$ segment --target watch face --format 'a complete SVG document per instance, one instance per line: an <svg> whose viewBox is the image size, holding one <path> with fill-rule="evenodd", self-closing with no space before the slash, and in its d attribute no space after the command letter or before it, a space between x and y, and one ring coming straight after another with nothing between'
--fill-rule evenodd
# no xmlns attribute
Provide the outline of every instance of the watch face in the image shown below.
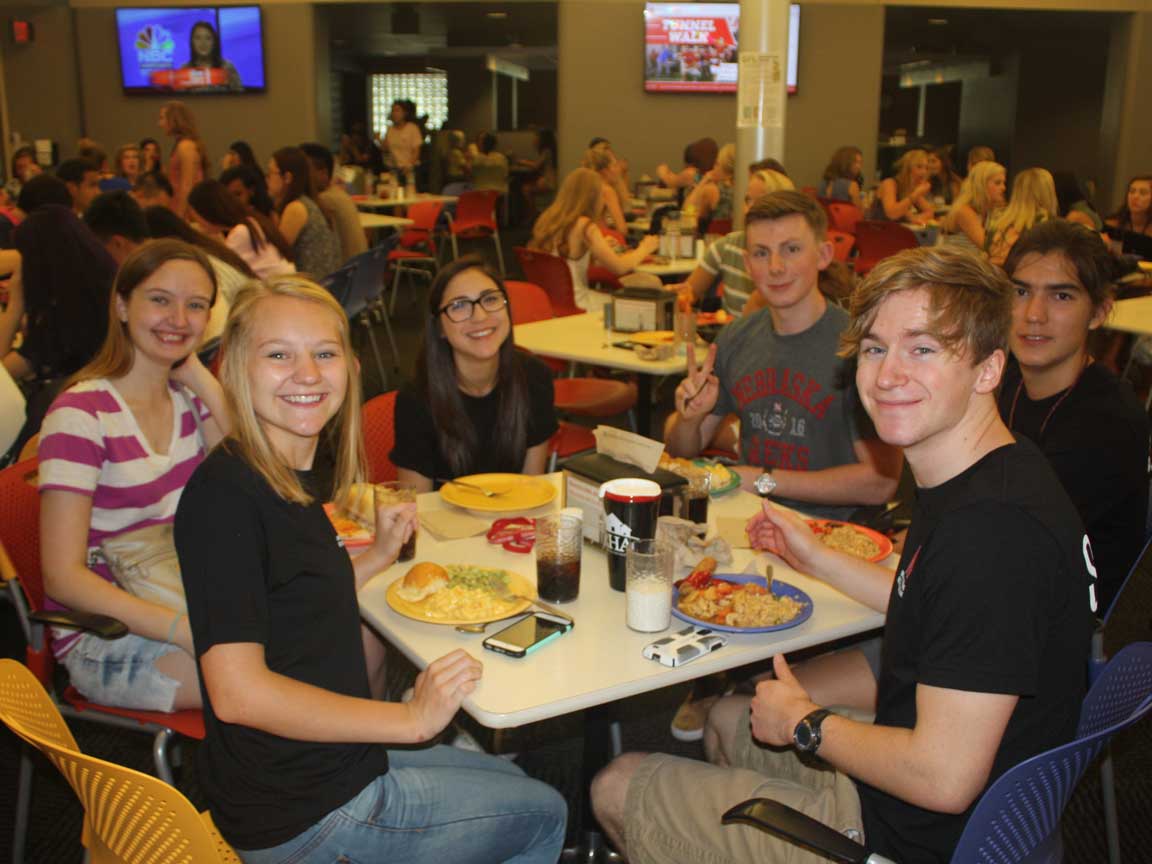
<svg viewBox="0 0 1152 864"><path fill-rule="evenodd" d="M796 746L802 750L806 750L812 745L812 731L806 720L799 723L794 732L794 738Z"/></svg>

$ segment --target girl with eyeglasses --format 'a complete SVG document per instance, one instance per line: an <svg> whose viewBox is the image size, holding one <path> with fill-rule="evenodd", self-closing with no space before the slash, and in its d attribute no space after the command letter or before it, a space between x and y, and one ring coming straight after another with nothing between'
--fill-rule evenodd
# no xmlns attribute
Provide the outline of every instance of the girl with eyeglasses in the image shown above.
<svg viewBox="0 0 1152 864"><path fill-rule="evenodd" d="M390 457L398 469L399 481L415 485L419 491L431 491L447 480L476 473L499 472L542 474L546 468L548 441L557 429L550 370L539 361L515 349L512 337L511 311L502 281L477 258L465 257L442 269L433 282L415 383L398 394L395 413L395 445Z"/></svg>

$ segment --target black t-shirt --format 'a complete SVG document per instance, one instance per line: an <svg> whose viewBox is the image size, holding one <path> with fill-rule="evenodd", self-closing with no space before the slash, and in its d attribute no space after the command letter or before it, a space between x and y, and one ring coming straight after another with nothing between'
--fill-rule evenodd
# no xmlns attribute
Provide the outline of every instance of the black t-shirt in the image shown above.
<svg viewBox="0 0 1152 864"><path fill-rule="evenodd" d="M391 456L394 464L435 480L446 479L477 473L502 472L521 473L525 454L520 454L517 461L499 459L497 443L505 428L499 416L499 384L493 391L484 397L475 397L461 393L465 413L476 432L478 445L469 466L462 472L454 472L440 450L429 403L423 394L413 385L399 391L395 411L395 441ZM528 408L526 447L530 448L547 441L557 430L551 370L537 359L518 352L526 376L529 401Z"/></svg>
<svg viewBox="0 0 1152 864"><path fill-rule="evenodd" d="M1043 455L1028 441L995 449L963 473L935 488L917 490L916 509L889 600L879 681L876 724L910 729L916 725L916 685L993 694L1020 695L995 757L988 784L1021 760L1073 739L1084 692L1092 621L1089 609L1091 580L1084 554L1084 533L1078 516ZM874 851L908 864L948 861L972 809L958 815L930 812L858 782L866 836Z"/></svg>
<svg viewBox="0 0 1152 864"><path fill-rule="evenodd" d="M176 516L175 533L197 658L219 643L257 643L264 646L267 666L273 672L344 695L370 699L353 568L318 500L307 507L284 501L238 456L218 446L195 471L183 493ZM247 727L222 722L215 716L208 691L201 685L207 734L200 752L201 780L215 822L228 842L241 849L265 849L288 841L352 798L389 767L384 747L373 744L329 744L291 740ZM313 477L301 472L306 489Z"/></svg>
<svg viewBox="0 0 1152 864"><path fill-rule="evenodd" d="M1149 490L1149 418L1129 386L1099 364L1089 365L1072 391L1035 401L1028 398L1017 362L1012 361L1007 368L999 400L1001 415L1016 435L1022 435L1034 441L1048 459L1080 515L1089 536L1098 577L1097 594L1099 615L1105 612L1144 545Z"/></svg>

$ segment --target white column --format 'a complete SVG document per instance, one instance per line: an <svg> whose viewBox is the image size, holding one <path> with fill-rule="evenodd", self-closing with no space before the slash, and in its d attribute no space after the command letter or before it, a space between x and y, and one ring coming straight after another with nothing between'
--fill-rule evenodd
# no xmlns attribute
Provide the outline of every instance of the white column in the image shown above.
<svg viewBox="0 0 1152 864"><path fill-rule="evenodd" d="M740 56L739 72L740 82L737 103L737 157L734 194L734 216L737 224L742 224L743 201L747 185L747 165L769 156L783 161L784 150L787 89L786 80L789 15L790 0L740 0L739 52Z"/></svg>

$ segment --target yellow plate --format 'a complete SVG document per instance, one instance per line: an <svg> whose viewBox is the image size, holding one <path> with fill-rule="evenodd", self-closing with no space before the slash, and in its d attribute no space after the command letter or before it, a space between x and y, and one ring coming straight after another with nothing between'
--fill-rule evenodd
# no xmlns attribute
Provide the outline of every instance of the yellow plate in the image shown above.
<svg viewBox="0 0 1152 864"><path fill-rule="evenodd" d="M670 330L655 330L651 331L639 331L627 334L627 339L632 342L652 346L673 344L675 340L675 333Z"/></svg>
<svg viewBox="0 0 1152 864"><path fill-rule="evenodd" d="M487 497L480 491L446 482L439 491L443 501L471 510L497 513L506 512L520 512L542 506L552 501L556 494L556 487L549 481L541 477L516 474L492 473L474 475L458 478L462 481L499 493L493 497Z"/></svg>
<svg viewBox="0 0 1152 864"><path fill-rule="evenodd" d="M404 616L426 623L450 625L487 623L494 620L499 620L527 611L532 605L528 600L521 601L508 607L506 611L494 616L487 616L475 618L451 618L431 617L425 613L422 603L415 603L405 600L397 592L405 577L401 577L392 582L386 592L386 601L393 610ZM521 575L510 571L505 571L508 588L511 593L536 598L536 590L534 585Z"/></svg>

